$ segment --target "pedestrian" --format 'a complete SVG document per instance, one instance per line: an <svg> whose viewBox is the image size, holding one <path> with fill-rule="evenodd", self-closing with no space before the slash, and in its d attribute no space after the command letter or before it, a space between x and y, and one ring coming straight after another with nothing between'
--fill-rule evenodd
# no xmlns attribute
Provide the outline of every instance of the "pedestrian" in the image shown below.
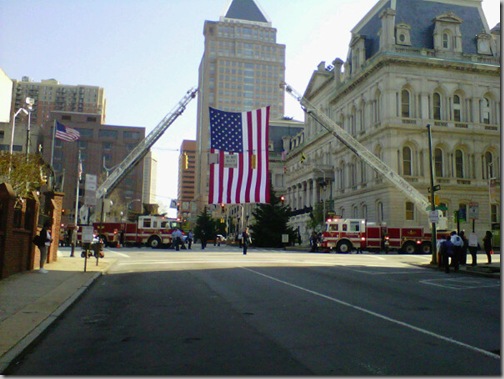
<svg viewBox="0 0 504 379"><path fill-rule="evenodd" d="M187 236L187 240L186 240L188 245L188 249L191 249L192 244L193 240L193 234L191 230L190 229Z"/></svg>
<svg viewBox="0 0 504 379"><path fill-rule="evenodd" d="M450 273L450 268L449 270L450 265L449 258L451 258L452 263L455 267L455 271L458 271L458 263L456 260L456 256L454 246L452 242L451 241L451 235L447 235L445 241L440 243L440 251L443 262L443 265L446 273Z"/></svg>
<svg viewBox="0 0 504 379"><path fill-rule="evenodd" d="M207 242L206 235L204 230L201 230L201 238L200 236L201 242L201 246L202 250L204 250L207 244Z"/></svg>
<svg viewBox="0 0 504 379"><path fill-rule="evenodd" d="M71 229L70 242L71 250L70 257L74 257L74 253L75 247L77 244L77 230L78 226L75 226L77 227Z"/></svg>
<svg viewBox="0 0 504 379"><path fill-rule="evenodd" d="M175 228L174 232L172 234L172 241L174 244L176 252L180 250L181 238L182 234L179 228Z"/></svg>
<svg viewBox="0 0 504 379"><path fill-rule="evenodd" d="M314 231L313 231L310 237L310 245L311 247L310 252L317 252L318 250L318 246L317 239L318 241L317 233Z"/></svg>
<svg viewBox="0 0 504 379"><path fill-rule="evenodd" d="M49 272L43 268L46 262L49 249L52 241L51 230L51 220L46 220L41 230L40 235L42 238L43 242L38 246L40 251L40 264L39 262L40 267L39 272L42 273L47 273Z"/></svg>
<svg viewBox="0 0 504 379"><path fill-rule="evenodd" d="M462 252L462 248L464 244L462 238L458 235L456 231L452 231L450 235L450 237L451 241L454 246L454 255L455 259L452 261L454 261L452 265L455 266L456 264L457 270L461 260Z"/></svg>
<svg viewBox="0 0 504 379"><path fill-rule="evenodd" d="M462 230L459 234L459 235L462 240L463 244L460 251L460 256L459 265L464 265L465 267L467 260L467 254L469 242L467 238L465 236L465 232L463 231Z"/></svg>
<svg viewBox="0 0 504 379"><path fill-rule="evenodd" d="M487 256L488 264L491 264L491 256L493 253L492 240L493 236L491 232L492 231L486 231L485 237L483 239L483 245L485 252Z"/></svg>
<svg viewBox="0 0 504 379"><path fill-rule="evenodd" d="M243 248L243 255L246 255L247 253L247 249L249 245L251 242L251 238L249 233L249 229L247 226L243 231L241 236L241 240Z"/></svg>

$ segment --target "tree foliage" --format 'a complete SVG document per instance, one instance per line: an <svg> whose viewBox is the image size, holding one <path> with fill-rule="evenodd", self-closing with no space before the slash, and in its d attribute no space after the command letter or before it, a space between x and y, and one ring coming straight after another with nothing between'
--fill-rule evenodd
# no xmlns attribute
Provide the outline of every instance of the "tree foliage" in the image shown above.
<svg viewBox="0 0 504 379"><path fill-rule="evenodd" d="M256 222L250 227L253 239L253 244L260 247L283 247L282 234L288 234L290 243L297 241L297 231L287 225L291 211L290 207L282 204L280 198L275 195L274 191L270 187L270 204L259 204L252 213Z"/></svg>
<svg viewBox="0 0 504 379"><path fill-rule="evenodd" d="M0 152L0 182L6 182L11 185L16 196L27 198L32 198L32 191L40 191L40 188L45 184L52 173L50 166L43 161L42 157L38 154L31 154L27 155L22 153L13 153L12 155L7 150Z"/></svg>
<svg viewBox="0 0 504 379"><path fill-rule="evenodd" d="M217 229L216 221L212 218L210 216L207 212L206 206L199 215L198 215L195 228L194 233L196 239L201 239L203 231L207 239L213 239L216 233Z"/></svg>

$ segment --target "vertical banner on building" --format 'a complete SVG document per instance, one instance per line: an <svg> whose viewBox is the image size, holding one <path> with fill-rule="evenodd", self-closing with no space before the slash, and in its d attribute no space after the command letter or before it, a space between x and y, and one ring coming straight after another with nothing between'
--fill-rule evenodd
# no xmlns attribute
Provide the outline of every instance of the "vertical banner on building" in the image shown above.
<svg viewBox="0 0 504 379"><path fill-rule="evenodd" d="M210 108L210 155L209 159L210 171L208 204L217 204L269 203L269 158L268 149L269 143L268 136L270 106L246 112L227 112Z"/></svg>

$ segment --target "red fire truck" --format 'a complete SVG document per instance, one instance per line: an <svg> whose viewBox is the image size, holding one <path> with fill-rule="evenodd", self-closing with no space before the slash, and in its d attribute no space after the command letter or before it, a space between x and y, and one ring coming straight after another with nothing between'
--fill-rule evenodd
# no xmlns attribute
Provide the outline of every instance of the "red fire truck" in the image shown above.
<svg viewBox="0 0 504 379"><path fill-rule="evenodd" d="M416 253L430 254L431 250L431 243L432 233L424 231L423 227L391 227L384 225L378 225L371 223L367 223L365 219L355 219L333 218L326 221L326 229L322 234L321 248L325 250L334 250L341 253L348 253L353 250L382 251L395 250L399 252L411 254ZM445 231L437 233L437 238L442 239L449 233Z"/></svg>
<svg viewBox="0 0 504 379"><path fill-rule="evenodd" d="M145 245L154 248L160 248L163 244L170 248L172 241L172 234L175 228L181 228L180 222L177 219L160 216L149 215L147 216L139 216L137 223L131 222L97 222L93 223L93 228L106 246L116 247L120 244L125 245L136 246ZM77 238L81 241L81 227Z"/></svg>

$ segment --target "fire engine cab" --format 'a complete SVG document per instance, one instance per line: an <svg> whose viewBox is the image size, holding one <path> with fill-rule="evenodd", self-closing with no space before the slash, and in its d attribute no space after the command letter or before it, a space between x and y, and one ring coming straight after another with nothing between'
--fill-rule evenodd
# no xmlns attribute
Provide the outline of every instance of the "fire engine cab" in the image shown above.
<svg viewBox="0 0 504 379"><path fill-rule="evenodd" d="M171 246L172 242L172 234L176 227L180 229L180 222L175 219L162 216L152 215L146 216L139 216L137 223L129 222L97 222L93 223L93 227L97 234L104 242L105 246L114 247L121 245L139 246L144 245L154 248L159 248L163 245ZM79 242L81 238L81 232L78 235Z"/></svg>
<svg viewBox="0 0 504 379"><path fill-rule="evenodd" d="M322 240L321 244L322 248L330 251L334 250L341 253L348 253L354 250L381 251L396 250L399 252L410 254L417 253L429 254L431 251L431 233L426 233L422 227L389 227L385 224L377 225L373 223L369 223L364 219L353 219L335 218L326 220L326 229L322 234ZM441 239L445 237L448 232L438 232L436 238Z"/></svg>

